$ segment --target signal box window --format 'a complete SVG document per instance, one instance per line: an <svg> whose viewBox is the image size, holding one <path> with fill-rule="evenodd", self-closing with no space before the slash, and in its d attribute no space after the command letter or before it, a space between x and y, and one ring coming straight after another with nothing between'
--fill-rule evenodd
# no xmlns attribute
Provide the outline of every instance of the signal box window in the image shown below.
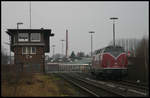
<svg viewBox="0 0 150 98"><path fill-rule="evenodd" d="M29 36L28 33L19 33L18 36L18 41L28 41L29 40Z"/></svg>
<svg viewBox="0 0 150 98"><path fill-rule="evenodd" d="M22 54L30 54L30 47L22 47Z"/></svg>
<svg viewBox="0 0 150 98"><path fill-rule="evenodd" d="M40 33L31 33L31 41L34 42L38 41L39 43L40 39Z"/></svg>
<svg viewBox="0 0 150 98"><path fill-rule="evenodd" d="M26 47L27 53L28 54L30 54L30 47Z"/></svg>
<svg viewBox="0 0 150 98"><path fill-rule="evenodd" d="M36 48L34 47L22 47L22 54L36 54Z"/></svg>
<svg viewBox="0 0 150 98"><path fill-rule="evenodd" d="M26 47L23 47L22 50L22 54L26 54Z"/></svg>
<svg viewBox="0 0 150 98"><path fill-rule="evenodd" d="M36 48L35 47L31 47L31 54L36 54Z"/></svg>

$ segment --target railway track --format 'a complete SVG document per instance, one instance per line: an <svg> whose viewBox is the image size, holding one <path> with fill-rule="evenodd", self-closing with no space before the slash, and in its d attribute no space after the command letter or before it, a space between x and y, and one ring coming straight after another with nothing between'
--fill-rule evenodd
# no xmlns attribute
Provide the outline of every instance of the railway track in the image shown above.
<svg viewBox="0 0 150 98"><path fill-rule="evenodd" d="M144 84L140 83L134 82L133 81L123 80L120 81L108 80L114 83L120 84L132 87L138 89L145 90L149 91L149 89L148 85L147 85L143 83ZM81 75L85 77L90 77L88 78L95 79L91 76L89 75L91 74L83 73L81 74L82 73L78 73L80 74L80 77ZM106 80L106 82L107 82L107 81Z"/></svg>
<svg viewBox="0 0 150 98"><path fill-rule="evenodd" d="M130 86L141 89L145 90L149 90L149 89L148 85L144 84L142 84L135 82L125 80L121 80L123 81L120 81L120 83L126 85Z"/></svg>
<svg viewBox="0 0 150 98"><path fill-rule="evenodd" d="M87 97L88 96L100 97L101 96L97 94L90 90L86 87L82 85L74 80L69 78L70 77L66 77L66 76L61 74L61 75L57 73L57 75L68 81L70 83L74 85L82 90L87 93Z"/></svg>
<svg viewBox="0 0 150 98"><path fill-rule="evenodd" d="M104 81L96 80L92 78L89 77L88 79L88 75L84 74L85 75L79 74L80 75L77 74L73 74L76 75L78 77L86 79L90 80L88 81L93 81L93 83L98 84L102 86L106 85L104 86L107 88L106 86L107 86L111 87L107 89L110 89L111 89L117 92L119 92L125 95L126 96L148 96L149 95L148 91L150 90L148 89L143 88L145 87L142 88L138 86L132 84L126 83L128 82L124 82L118 81L120 82L116 81L111 81L113 80L109 81L111 80L107 81ZM112 89L113 88L115 89Z"/></svg>
<svg viewBox="0 0 150 98"><path fill-rule="evenodd" d="M141 96L148 96L149 94L149 88L144 86L138 85L135 83L131 83L124 81L112 81L112 80L107 83L114 83L112 84L117 85L123 88L126 88L129 93L134 93L132 94L136 96L138 95ZM137 95L136 95L136 94L137 94Z"/></svg>
<svg viewBox="0 0 150 98"><path fill-rule="evenodd" d="M120 97L118 96L123 97L127 96L126 95L120 92L121 93L119 93L114 90L107 87L105 87L101 85L101 86L95 83L92 82L94 81L86 80L84 79L75 75L71 74L58 74L57 72L57 75L61 76L63 78L76 86L80 88L88 93L92 96L99 97L113 96L117 97L115 96Z"/></svg>

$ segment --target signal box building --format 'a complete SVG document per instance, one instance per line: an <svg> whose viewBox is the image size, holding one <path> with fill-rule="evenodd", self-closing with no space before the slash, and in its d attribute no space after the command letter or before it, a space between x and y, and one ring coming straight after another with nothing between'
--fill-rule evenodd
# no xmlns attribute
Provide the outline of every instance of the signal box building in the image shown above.
<svg viewBox="0 0 150 98"><path fill-rule="evenodd" d="M9 29L5 32L10 36L11 40L11 44L10 45L11 47L11 51L14 52L14 64L21 64L24 72L25 71L40 72L45 72L45 54L46 52L50 52L50 48L49 43L50 45L49 41L51 36L53 36L55 35L51 33L51 29L45 29L41 28L43 29Z"/></svg>

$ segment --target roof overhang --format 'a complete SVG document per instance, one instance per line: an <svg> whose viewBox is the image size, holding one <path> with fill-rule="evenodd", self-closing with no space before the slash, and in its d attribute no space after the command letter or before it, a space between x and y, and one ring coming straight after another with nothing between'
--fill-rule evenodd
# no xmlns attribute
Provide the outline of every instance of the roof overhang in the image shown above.
<svg viewBox="0 0 150 98"><path fill-rule="evenodd" d="M11 36L12 36L16 33L44 33L48 36L55 36L53 35L55 34L51 33L51 29L7 29L6 33Z"/></svg>

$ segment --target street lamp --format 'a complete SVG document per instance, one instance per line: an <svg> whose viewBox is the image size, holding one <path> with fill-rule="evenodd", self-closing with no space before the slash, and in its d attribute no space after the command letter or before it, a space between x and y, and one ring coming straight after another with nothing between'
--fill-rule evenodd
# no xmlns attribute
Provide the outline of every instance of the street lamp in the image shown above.
<svg viewBox="0 0 150 98"><path fill-rule="evenodd" d="M115 20L119 19L116 17L111 17L110 20L113 20L113 46L115 46Z"/></svg>
<svg viewBox="0 0 150 98"><path fill-rule="evenodd" d="M17 22L17 36L19 33L18 28L19 30L19 25L20 25L24 24L21 22ZM15 60L17 61L15 61L18 65L18 60L16 60L17 54L16 55ZM16 48L16 53L18 53L17 49ZM23 70L23 64L22 66L22 72ZM18 44L18 39L17 42Z"/></svg>
<svg viewBox="0 0 150 98"><path fill-rule="evenodd" d="M17 25L17 29L19 29L19 25L24 24L22 22L18 22Z"/></svg>
<svg viewBox="0 0 150 98"><path fill-rule="evenodd" d="M93 31L88 32L91 33L91 58L93 56L92 52L93 44L93 38L92 33L96 33Z"/></svg>

